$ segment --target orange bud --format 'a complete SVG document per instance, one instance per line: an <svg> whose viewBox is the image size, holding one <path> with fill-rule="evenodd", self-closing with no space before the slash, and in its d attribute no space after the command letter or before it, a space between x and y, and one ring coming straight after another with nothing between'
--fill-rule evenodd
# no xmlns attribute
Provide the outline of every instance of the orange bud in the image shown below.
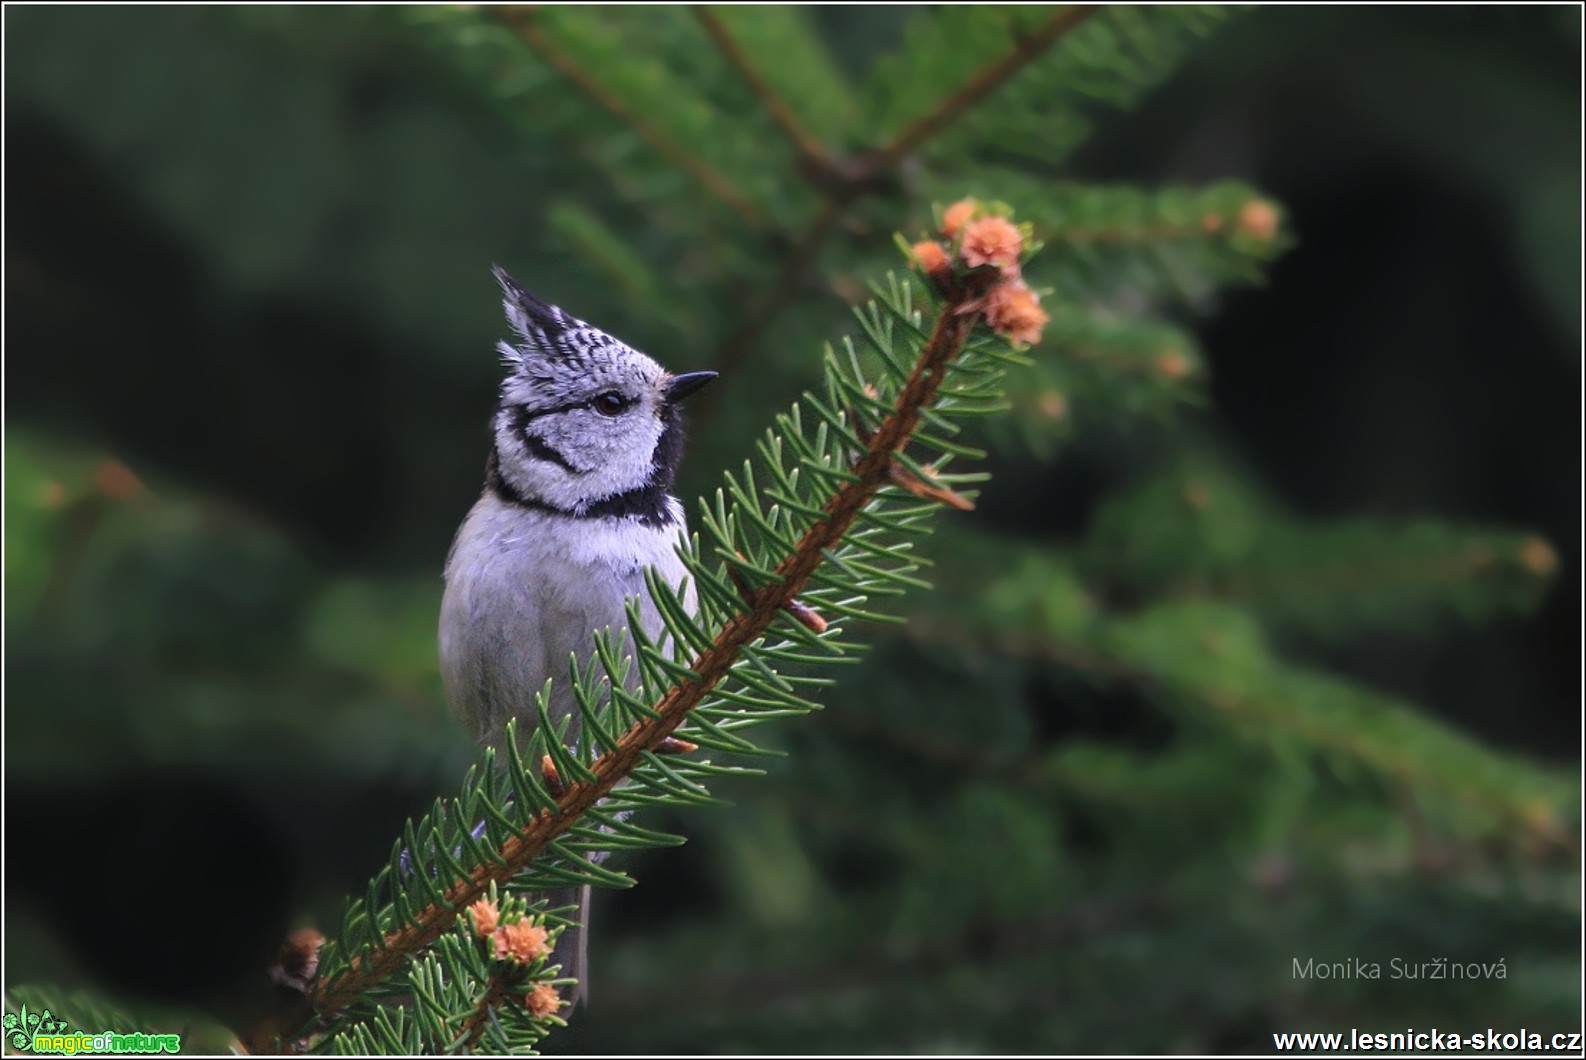
<svg viewBox="0 0 1586 1060"><path fill-rule="evenodd" d="M942 227L942 233L945 237L950 239L954 238L963 227L971 221L980 207L974 199L965 199L951 205L944 211Z"/></svg>
<svg viewBox="0 0 1586 1060"><path fill-rule="evenodd" d="M824 633L828 627L827 621L814 609L796 599L792 599L783 606L796 620L816 634Z"/></svg>
<svg viewBox="0 0 1586 1060"><path fill-rule="evenodd" d="M1176 350L1163 351L1156 359L1155 366L1160 374L1171 379L1181 379L1190 375L1193 369L1193 364L1184 354Z"/></svg>
<svg viewBox="0 0 1586 1060"><path fill-rule="evenodd" d="M472 915L476 931L480 937L489 937L495 932L499 924L499 908L487 898L481 898L467 908Z"/></svg>
<svg viewBox="0 0 1586 1060"><path fill-rule="evenodd" d="M543 1017L556 1013L563 1004L555 987L549 983L540 983L524 996L524 1006L534 1017Z"/></svg>
<svg viewBox="0 0 1586 1060"><path fill-rule="evenodd" d="M934 241L924 241L914 244L911 250L923 272L932 276L950 269L950 260L947 253L941 245Z"/></svg>
<svg viewBox="0 0 1586 1060"><path fill-rule="evenodd" d="M1039 305L1039 300L1035 293L1021 284L1003 283L992 289L986 299L985 311L987 321L993 329L1012 341L1025 344L1034 344L1040 340L1042 330L1049 320L1049 316Z"/></svg>
<svg viewBox="0 0 1586 1060"><path fill-rule="evenodd" d="M965 263L971 267L986 265L1016 268L1022 247L1022 237L1017 227L1003 217L987 217L973 222L965 228L961 248L961 252Z"/></svg>
<svg viewBox="0 0 1586 1060"><path fill-rule="evenodd" d="M1245 234L1260 241L1268 241L1276 234L1279 223L1279 216L1273 204L1257 198L1248 202L1241 208L1238 220L1239 229Z"/></svg>
<svg viewBox="0 0 1586 1060"><path fill-rule="evenodd" d="M555 799L561 799L566 793L567 789L551 756L547 754L542 757L541 767L542 779L546 786L548 793Z"/></svg>
<svg viewBox="0 0 1586 1060"><path fill-rule="evenodd" d="M493 935L496 958L507 958L519 963L527 964L537 959L547 951L548 931L525 919L515 924L500 925Z"/></svg>
<svg viewBox="0 0 1586 1060"><path fill-rule="evenodd" d="M1068 411L1068 402L1064 394L1055 390L1050 390L1040 393L1036 404L1040 412L1049 419L1061 419Z"/></svg>
<svg viewBox="0 0 1586 1060"><path fill-rule="evenodd" d="M1519 557L1522 564L1527 570L1537 575L1544 576L1553 573L1558 565L1558 555L1548 542L1539 537L1530 537L1521 546Z"/></svg>

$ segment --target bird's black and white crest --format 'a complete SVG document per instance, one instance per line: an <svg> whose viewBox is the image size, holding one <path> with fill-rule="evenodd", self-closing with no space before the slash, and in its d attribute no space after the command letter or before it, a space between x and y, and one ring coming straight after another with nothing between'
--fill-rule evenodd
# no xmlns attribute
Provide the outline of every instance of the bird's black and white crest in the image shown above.
<svg viewBox="0 0 1586 1060"><path fill-rule="evenodd" d="M713 372L673 376L650 357L531 294L499 267L493 271L502 288L504 311L515 337L497 345L508 373L501 384L487 484L503 501L582 518L629 518L651 526L681 524L680 508L669 494L684 447L679 400L713 377Z"/></svg>

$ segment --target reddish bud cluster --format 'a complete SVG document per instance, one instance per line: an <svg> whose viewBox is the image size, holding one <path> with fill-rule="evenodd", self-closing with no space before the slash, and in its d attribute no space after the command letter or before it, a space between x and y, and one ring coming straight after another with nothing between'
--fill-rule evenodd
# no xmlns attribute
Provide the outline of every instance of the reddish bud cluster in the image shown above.
<svg viewBox="0 0 1586 1060"><path fill-rule="evenodd" d="M469 906L476 934L490 943L494 956L499 959L508 959L521 964L529 964L547 952L549 935L545 928L526 918L510 923L502 923L500 908L488 898L480 898Z"/></svg>
<svg viewBox="0 0 1586 1060"><path fill-rule="evenodd" d="M981 310L991 328L1015 344L1036 344L1050 316L1039 306L1039 296L1023 282L1019 262L1024 249L1024 236L1018 227L1005 217L987 213L979 202L967 198L948 207L943 213L941 236L955 244L951 251L941 243L930 239L912 245L911 253L919 267L941 289L951 282L955 260L970 269L989 267L999 270L1000 276L974 308Z"/></svg>
<svg viewBox="0 0 1586 1060"><path fill-rule="evenodd" d="M487 943L493 957L522 965L530 965L549 951L549 931L525 916L510 923L502 923L500 909L494 901L483 897L466 907L472 918L476 934ZM564 1005L555 987L549 983L539 983L523 996L523 1004L532 1016L542 1017L556 1013Z"/></svg>

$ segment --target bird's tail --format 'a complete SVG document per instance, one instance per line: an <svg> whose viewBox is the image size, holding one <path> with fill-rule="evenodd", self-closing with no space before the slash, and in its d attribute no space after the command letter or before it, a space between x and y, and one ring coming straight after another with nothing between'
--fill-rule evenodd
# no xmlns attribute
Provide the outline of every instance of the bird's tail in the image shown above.
<svg viewBox="0 0 1586 1060"><path fill-rule="evenodd" d="M564 930L559 937L551 955L551 963L561 965L560 977L575 979L576 983L565 991L564 1000L568 1002L569 1008L588 1003L589 998L587 977L588 969L587 949L591 888L587 885L580 888L562 889L545 893L551 909L575 907L575 912L568 914L575 923Z"/></svg>

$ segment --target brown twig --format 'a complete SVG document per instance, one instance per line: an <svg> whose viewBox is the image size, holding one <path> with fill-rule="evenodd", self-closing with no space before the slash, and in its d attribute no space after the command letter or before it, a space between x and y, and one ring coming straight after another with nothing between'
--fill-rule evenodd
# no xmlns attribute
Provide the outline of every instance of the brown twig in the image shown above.
<svg viewBox="0 0 1586 1060"><path fill-rule="evenodd" d="M497 1008L510 997L513 991L513 986L508 977L499 970L493 970L490 976L490 986L484 995L462 1025L462 1047L471 1051L478 1042L489 1020L491 1010Z"/></svg>
<svg viewBox="0 0 1586 1060"><path fill-rule="evenodd" d="M542 781L553 798L560 798L567 791L551 756L547 754L542 757L541 768Z"/></svg>
<svg viewBox="0 0 1586 1060"><path fill-rule="evenodd" d="M711 9L704 5L696 5L693 9L697 18L728 62L744 80L764 108L807 163L818 170L830 171L831 164L823 145L801 125L790 109L753 66L725 26Z"/></svg>
<svg viewBox="0 0 1586 1060"><path fill-rule="evenodd" d="M919 359L886 418L852 469L854 479L837 488L823 508L823 514L803 535L792 552L776 567L777 581L761 587L750 596L750 609L729 620L709 648L688 664L700 678L673 686L654 706L655 714L632 725L611 749L590 764L591 779L572 784L552 809L542 810L501 846L498 858L475 868L468 879L448 888L443 901L417 912L406 926L386 935L383 945L353 959L347 972L315 987L314 1000L320 1012L341 1011L360 995L406 965L411 956L431 944L453 924L458 912L486 892L491 883L502 884L519 873L634 771L654 749L677 729L714 686L724 678L745 647L760 639L787 605L802 593L830 550L836 547L877 492L890 482L894 454L906 444L942 385L947 365L959 355L978 318L957 309L982 296L987 277L972 272L963 286L950 292Z"/></svg>
<svg viewBox="0 0 1586 1060"><path fill-rule="evenodd" d="M1074 5L1059 12L1031 34L1015 39L1013 50L982 68L940 102L932 111L909 126L870 161L871 168L878 171L889 170L926 141L944 129L975 104L989 95L1068 33L1098 11L1101 5Z"/></svg>
<svg viewBox="0 0 1586 1060"><path fill-rule="evenodd" d="M637 135L650 147L683 170L736 212L744 221L757 228L764 224L760 211L732 180L689 152L660 130L643 119L595 79L570 57L556 47L534 22L535 11L528 7L505 7L491 9L496 18L516 32L520 38L568 80Z"/></svg>
<svg viewBox="0 0 1586 1060"><path fill-rule="evenodd" d="M894 464L891 470L891 475L895 484L922 498L942 503L963 511L972 511L975 506L973 502L945 485L923 479L899 464Z"/></svg>

